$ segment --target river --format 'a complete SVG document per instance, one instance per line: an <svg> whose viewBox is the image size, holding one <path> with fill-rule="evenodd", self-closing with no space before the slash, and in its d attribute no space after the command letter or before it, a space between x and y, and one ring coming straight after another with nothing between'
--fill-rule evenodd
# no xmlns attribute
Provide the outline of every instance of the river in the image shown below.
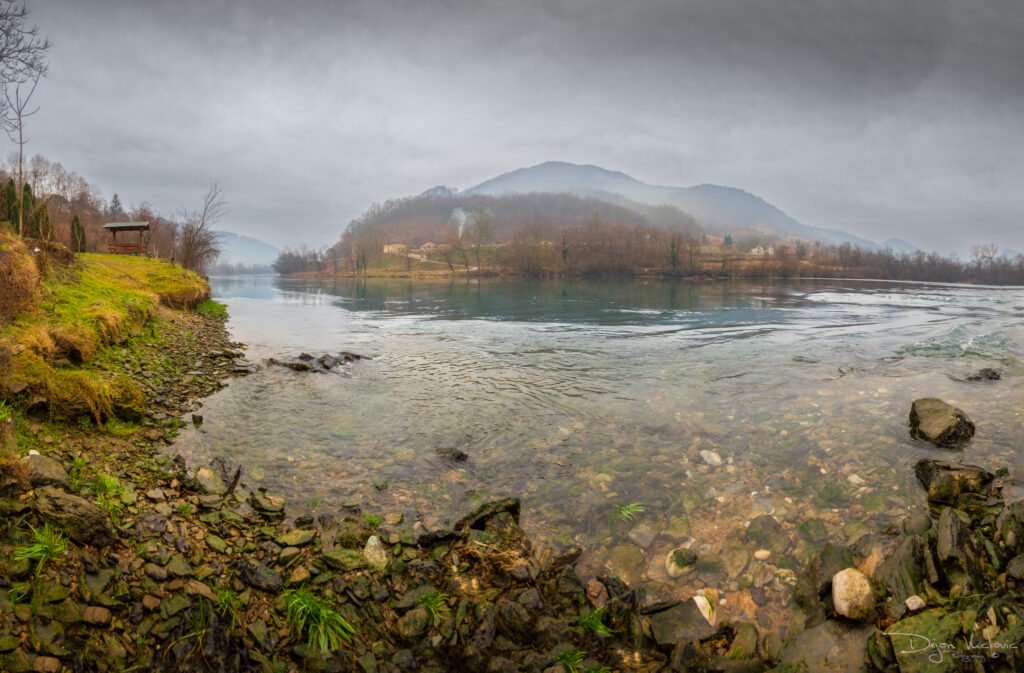
<svg viewBox="0 0 1024 673"><path fill-rule="evenodd" d="M350 350L371 357L328 374L299 373L274 365L236 381L203 403L204 425L184 431L173 448L195 461L222 454L244 465L246 482L290 497L298 512L353 504L373 513L435 528L489 497L521 496L524 528L545 548L583 547L582 574L611 567L632 582L645 581L683 597L699 586L718 587L725 608L756 616L761 623L786 623L787 568L796 567L827 540L848 542L895 524L926 505L911 468L920 457L961 457L910 438L906 419L915 397L938 396L966 410L979 428L963 459L1024 476L1024 289L842 281L732 282L460 280L437 282L386 279L315 281L259 276L212 278L215 297L229 306L232 335L247 344L252 361ZM754 516L770 512L783 524L788 538L767 564L754 559L743 529ZM692 547L707 561L680 581L667 576L663 558L679 545ZM1002 371L1000 382L967 382L966 377L984 366ZM467 452L466 462L454 462L437 452L446 448Z"/></svg>

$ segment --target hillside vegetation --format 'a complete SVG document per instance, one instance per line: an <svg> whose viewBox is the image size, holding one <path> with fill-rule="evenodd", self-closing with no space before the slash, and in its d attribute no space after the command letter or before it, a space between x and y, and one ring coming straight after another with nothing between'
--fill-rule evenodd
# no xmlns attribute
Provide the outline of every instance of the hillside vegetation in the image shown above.
<svg viewBox="0 0 1024 673"><path fill-rule="evenodd" d="M70 417L87 412L98 424L111 417L131 418L140 415L143 401L137 387L127 378L93 366L108 346L124 343L130 336L144 336L152 318L159 307L192 308L209 295L209 287L201 276L159 260L111 255L85 254L56 261L51 255L42 260L8 233L0 233L0 248L3 252L0 273L20 279L23 290L16 310L0 317L0 397L16 398L26 407L47 409L51 417ZM33 275L31 269L42 266L46 273Z"/></svg>

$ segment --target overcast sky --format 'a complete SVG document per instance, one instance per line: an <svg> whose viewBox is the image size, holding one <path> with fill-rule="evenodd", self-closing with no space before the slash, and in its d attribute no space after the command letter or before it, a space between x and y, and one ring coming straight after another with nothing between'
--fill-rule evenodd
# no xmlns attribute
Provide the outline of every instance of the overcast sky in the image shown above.
<svg viewBox="0 0 1024 673"><path fill-rule="evenodd" d="M28 0L31 17L52 40L50 75L35 94L42 111L29 122L30 150L60 161L127 205L148 201L163 214L197 205L210 182L219 181L231 203L223 227L280 245L332 243L346 224L373 202L416 193L439 183L465 189L500 173L549 160L596 164L653 183L685 186L707 182L740 187L761 196L807 224L838 228L879 241L896 236L930 249L966 251L973 242L991 242L1024 251L1024 7L1020 0L688 0L636 2L585 0L492 2L447 0L388 1L179 0L168 2L129 0Z"/></svg>

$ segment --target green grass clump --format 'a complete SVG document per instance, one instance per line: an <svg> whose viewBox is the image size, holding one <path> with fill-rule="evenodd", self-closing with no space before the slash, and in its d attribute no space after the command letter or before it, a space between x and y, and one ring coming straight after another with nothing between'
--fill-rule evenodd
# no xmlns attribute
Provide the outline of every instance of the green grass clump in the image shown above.
<svg viewBox="0 0 1024 673"><path fill-rule="evenodd" d="M13 412L6 400L0 399L0 422L4 422L9 420L13 416Z"/></svg>
<svg viewBox="0 0 1024 673"><path fill-rule="evenodd" d="M211 299L205 299L196 306L196 311L201 315L212 318L227 319L228 315L227 306Z"/></svg>
<svg viewBox="0 0 1024 673"><path fill-rule="evenodd" d="M615 633L605 625L603 621L605 610L603 607L592 611L588 611L581 615L578 620L578 625L586 630L590 631L601 637L611 637Z"/></svg>
<svg viewBox="0 0 1024 673"><path fill-rule="evenodd" d="M435 623L439 621L441 617L449 612L446 602L448 595L440 592L431 592L420 596L417 600L418 603L427 609L431 616L433 622Z"/></svg>
<svg viewBox="0 0 1024 673"><path fill-rule="evenodd" d="M33 536L33 542L25 546L19 547L14 550L14 560L27 560L36 562L35 574L37 578L47 563L57 559L67 551L67 539L63 533L53 528L48 523L39 528L32 528Z"/></svg>
<svg viewBox="0 0 1024 673"><path fill-rule="evenodd" d="M221 617L229 620L232 627L237 626L240 621L239 614L244 604L244 598L236 592L228 588L214 590L218 600L216 608L218 613Z"/></svg>
<svg viewBox="0 0 1024 673"><path fill-rule="evenodd" d="M366 524L371 528L376 529L381 524L381 519L378 515L370 513L366 513L363 518Z"/></svg>
<svg viewBox="0 0 1024 673"><path fill-rule="evenodd" d="M176 510L179 516L187 519L191 518L193 511L193 507L191 503L186 502L182 502L177 506Z"/></svg>
<svg viewBox="0 0 1024 673"><path fill-rule="evenodd" d="M578 673L586 655L585 652L577 650L568 650L561 653L555 657L555 661L561 664L567 673Z"/></svg>
<svg viewBox="0 0 1024 673"><path fill-rule="evenodd" d="M639 503L635 502L631 502L616 507L613 513L613 518L623 521L632 521L637 515L646 511L645 507Z"/></svg>
<svg viewBox="0 0 1024 673"><path fill-rule="evenodd" d="M329 602L318 597L305 586L285 593L287 609L287 620L295 634L306 638L309 647L319 652L328 652L338 649L343 642L351 642L354 629L342 616L331 607Z"/></svg>

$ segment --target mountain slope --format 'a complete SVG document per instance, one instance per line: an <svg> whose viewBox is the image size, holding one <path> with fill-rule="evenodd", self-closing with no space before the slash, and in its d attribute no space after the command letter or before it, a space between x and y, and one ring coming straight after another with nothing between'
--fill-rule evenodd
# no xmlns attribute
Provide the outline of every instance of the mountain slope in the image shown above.
<svg viewBox="0 0 1024 673"><path fill-rule="evenodd" d="M791 236L828 243L849 243L871 249L879 247L872 242L838 230L810 226L797 221L783 211L759 197L737 188L706 184L692 187L657 186L642 182L624 173L590 165L580 165L564 162L547 162L542 164L505 173L469 189L465 193L496 195L512 193L547 192L567 192L599 198L611 194L648 205L672 205L694 216L702 226L725 233L736 230L748 230L768 232L782 236Z"/></svg>

